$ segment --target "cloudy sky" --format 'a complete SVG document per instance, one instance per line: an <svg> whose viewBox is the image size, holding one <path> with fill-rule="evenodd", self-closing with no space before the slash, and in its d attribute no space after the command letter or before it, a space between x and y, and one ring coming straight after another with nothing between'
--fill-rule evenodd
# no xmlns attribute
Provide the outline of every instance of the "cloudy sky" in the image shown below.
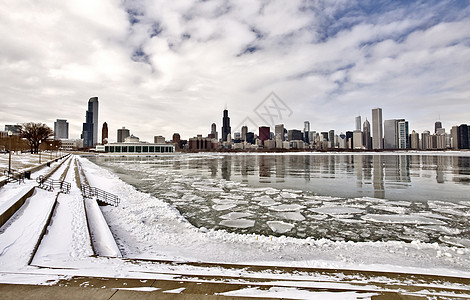
<svg viewBox="0 0 470 300"><path fill-rule="evenodd" d="M199 134L208 135L213 121L221 131L223 109L228 107L233 132L241 124L247 124L252 131L257 126L284 123L287 128L303 129L303 121L310 120L311 130L324 131L334 129L338 132L354 129L354 118L358 115L371 120L371 108L383 108L383 119L404 118L410 121L410 128L418 131L431 130L439 117L448 131L453 124L470 123L470 2L462 0L384 1L377 0L297 1L231 0L195 1L184 0L160 1L83 0L77 1L51 0L0 0L0 126L31 121L46 123L52 127L55 119L67 119L70 124L70 138L79 138L89 97L98 96L100 104L99 123L108 122L111 142L116 140L116 130L124 126L141 139L151 141L156 134L169 138L178 131L184 139Z"/></svg>

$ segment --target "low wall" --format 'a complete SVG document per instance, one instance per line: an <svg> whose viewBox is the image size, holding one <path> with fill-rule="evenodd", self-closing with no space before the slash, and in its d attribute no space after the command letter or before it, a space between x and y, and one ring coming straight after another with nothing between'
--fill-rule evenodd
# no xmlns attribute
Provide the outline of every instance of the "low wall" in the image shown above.
<svg viewBox="0 0 470 300"><path fill-rule="evenodd" d="M4 225L17 210L25 203L26 199L32 196L34 192L35 187L32 187L30 190L19 199L8 209L2 214L0 216L0 226Z"/></svg>

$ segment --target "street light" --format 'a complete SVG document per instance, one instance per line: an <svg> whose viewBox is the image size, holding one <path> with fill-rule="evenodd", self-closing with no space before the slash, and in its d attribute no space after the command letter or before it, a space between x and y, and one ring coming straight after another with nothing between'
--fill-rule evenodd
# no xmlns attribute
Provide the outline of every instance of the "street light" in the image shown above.
<svg viewBox="0 0 470 300"><path fill-rule="evenodd" d="M52 143L50 143L50 160L52 160Z"/></svg>
<svg viewBox="0 0 470 300"><path fill-rule="evenodd" d="M11 174L11 141L12 131L8 131L9 143L9 166L8 173Z"/></svg>
<svg viewBox="0 0 470 300"><path fill-rule="evenodd" d="M38 142L38 146L39 160L39 164L41 164L41 154L40 147L41 141Z"/></svg>

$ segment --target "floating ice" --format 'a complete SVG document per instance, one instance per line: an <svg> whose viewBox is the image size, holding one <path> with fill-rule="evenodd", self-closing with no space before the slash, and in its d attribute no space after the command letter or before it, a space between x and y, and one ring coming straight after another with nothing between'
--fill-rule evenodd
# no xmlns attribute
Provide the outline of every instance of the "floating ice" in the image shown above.
<svg viewBox="0 0 470 300"><path fill-rule="evenodd" d="M270 196L264 195L262 196L253 197L251 200L254 201L272 201L272 198Z"/></svg>
<svg viewBox="0 0 470 300"><path fill-rule="evenodd" d="M306 216L310 219L319 220L323 220L329 217L326 215L320 214L322 215L308 215Z"/></svg>
<svg viewBox="0 0 470 300"><path fill-rule="evenodd" d="M247 217L252 215L251 213L237 212L230 212L230 213L220 216L220 218L228 220L233 220Z"/></svg>
<svg viewBox="0 0 470 300"><path fill-rule="evenodd" d="M455 246L460 247L470 248L470 240L468 239L452 237L444 236L439 238L442 242Z"/></svg>
<svg viewBox="0 0 470 300"><path fill-rule="evenodd" d="M267 224L271 229L273 232L280 233L285 233L291 230L295 227L293 224L287 223L280 221L268 221Z"/></svg>
<svg viewBox="0 0 470 300"><path fill-rule="evenodd" d="M397 214L405 214L407 211L408 210L404 207L396 207L385 205L373 205L375 206L371 206L371 208L379 210L381 210Z"/></svg>
<svg viewBox="0 0 470 300"><path fill-rule="evenodd" d="M299 196L298 195L293 193L287 192L281 192L280 195L282 198L289 199L295 199Z"/></svg>
<svg viewBox="0 0 470 300"><path fill-rule="evenodd" d="M450 228L446 226L438 225L426 225L428 226L423 226L422 228L431 230L441 232L445 234L456 235L461 233L462 231L456 228Z"/></svg>
<svg viewBox="0 0 470 300"><path fill-rule="evenodd" d="M305 219L305 217L299 212L281 212L283 213L279 213L276 215L284 219L296 221L304 221Z"/></svg>
<svg viewBox="0 0 470 300"><path fill-rule="evenodd" d="M265 200L258 203L259 206L267 207L268 206L273 206L279 204L279 203L271 199L272 200Z"/></svg>
<svg viewBox="0 0 470 300"><path fill-rule="evenodd" d="M283 211L294 211L299 210L303 208L304 208L304 206L297 204L283 204L275 206L268 208L271 210L280 212Z"/></svg>
<svg viewBox="0 0 470 300"><path fill-rule="evenodd" d="M229 220L222 220L220 223L220 225L228 227L237 228L246 228L253 227L255 223L255 221L253 220L245 219L243 218L239 218L241 219Z"/></svg>
<svg viewBox="0 0 470 300"><path fill-rule="evenodd" d="M448 214L456 216L460 216L462 217L467 216L469 215L461 211L455 209L445 208L439 208L437 209L433 209L433 211L440 213Z"/></svg>
<svg viewBox="0 0 470 300"><path fill-rule="evenodd" d="M313 212L321 214L336 215L354 214L363 213L363 210L355 208L350 207L334 206L322 206L324 207L314 208L310 208L309 210Z"/></svg>
<svg viewBox="0 0 470 300"><path fill-rule="evenodd" d="M231 209L237 206L236 204L215 204L217 205L213 205L212 208L217 211L221 211Z"/></svg>
<svg viewBox="0 0 470 300"><path fill-rule="evenodd" d="M369 214L361 217L363 220L381 223L404 224L418 224L443 225L447 223L438 220L424 217L417 215L385 215L373 214Z"/></svg>

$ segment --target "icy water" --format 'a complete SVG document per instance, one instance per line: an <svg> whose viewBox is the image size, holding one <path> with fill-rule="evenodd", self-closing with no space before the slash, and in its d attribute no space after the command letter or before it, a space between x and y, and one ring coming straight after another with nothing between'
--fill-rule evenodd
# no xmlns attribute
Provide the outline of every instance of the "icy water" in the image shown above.
<svg viewBox="0 0 470 300"><path fill-rule="evenodd" d="M113 171L125 181L139 189L169 203L178 209L185 218L195 226L248 234L283 235L301 238L307 237L349 241L415 241L445 243L470 248L470 154L444 154L431 155L411 154L302 154L179 154L155 157L113 157L101 156L91 160Z"/></svg>

